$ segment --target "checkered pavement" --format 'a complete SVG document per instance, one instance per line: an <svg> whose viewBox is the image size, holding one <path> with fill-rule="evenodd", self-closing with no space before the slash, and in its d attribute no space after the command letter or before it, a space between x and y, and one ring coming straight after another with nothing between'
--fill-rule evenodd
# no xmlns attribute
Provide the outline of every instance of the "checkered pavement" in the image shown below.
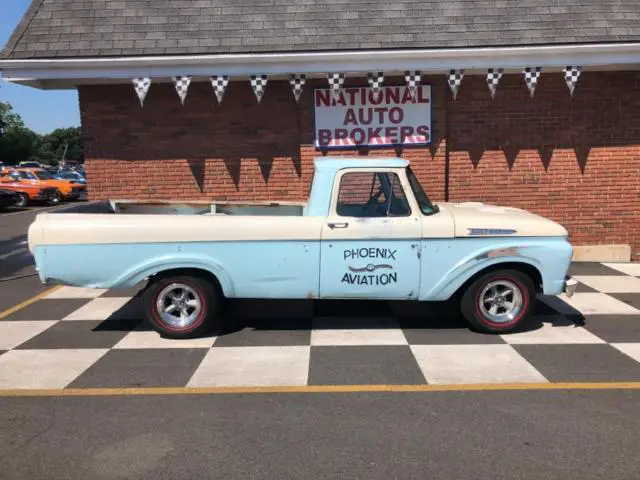
<svg viewBox="0 0 640 480"><path fill-rule="evenodd" d="M575 297L542 297L533 320L523 331L506 335L490 335L472 332L454 307L438 304L423 305L405 302L322 301L238 301L229 306L227 328L219 334L193 340L170 340L161 338L141 321L140 301L135 291L109 291L63 287L0 322L0 388L137 387L186 386L272 386L281 385L513 383L532 382L607 381L640 381L640 264L573 264L571 274L580 282Z"/></svg>

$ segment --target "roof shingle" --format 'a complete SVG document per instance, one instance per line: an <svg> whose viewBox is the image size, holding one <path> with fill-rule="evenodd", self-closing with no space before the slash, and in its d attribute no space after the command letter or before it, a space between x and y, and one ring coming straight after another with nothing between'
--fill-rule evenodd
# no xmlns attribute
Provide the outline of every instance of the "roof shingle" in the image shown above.
<svg viewBox="0 0 640 480"><path fill-rule="evenodd" d="M640 41L640 2L636 0L497 0L490 1L456 0L269 0L35 0L1 53L8 58L41 58L191 53L206 54L412 48L440 48Z"/></svg>

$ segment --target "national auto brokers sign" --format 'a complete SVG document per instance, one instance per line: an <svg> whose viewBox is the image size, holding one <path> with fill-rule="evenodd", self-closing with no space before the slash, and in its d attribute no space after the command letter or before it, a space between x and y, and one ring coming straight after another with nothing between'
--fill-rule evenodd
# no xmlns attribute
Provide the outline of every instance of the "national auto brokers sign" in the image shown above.
<svg viewBox="0 0 640 480"><path fill-rule="evenodd" d="M411 96L409 88L405 86L384 86L377 93L368 87L344 88L340 90L339 97L335 100L330 89L314 89L314 144L317 149L339 149L365 147L426 145L431 142L431 85L422 85L417 87L415 98Z"/></svg>

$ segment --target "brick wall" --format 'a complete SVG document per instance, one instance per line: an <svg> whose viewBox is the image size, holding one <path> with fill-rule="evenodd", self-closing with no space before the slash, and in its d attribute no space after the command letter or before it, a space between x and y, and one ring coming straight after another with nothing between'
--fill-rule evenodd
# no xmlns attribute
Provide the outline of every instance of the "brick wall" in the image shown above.
<svg viewBox="0 0 640 480"><path fill-rule="evenodd" d="M543 73L535 97L531 99L520 75L505 75L492 101L483 76L467 76L454 103L443 76L424 79L432 85L433 109L433 145L428 148L417 148L331 152L340 155L393 155L407 158L431 197L436 200L464 201L476 200L525 208L563 223L569 230L574 244L631 243L634 252L640 252L640 74L635 72L605 73L585 72L571 99L561 74ZM305 199L313 169L312 158L321 154L312 147L312 111L311 88L307 88L298 106L286 82L270 82L262 102L258 105L247 81L232 83L219 107L208 83L193 83L183 107L170 84L153 83L143 109L139 105L131 85L89 86L79 89L91 198L257 200L271 199L294 200Z"/></svg>

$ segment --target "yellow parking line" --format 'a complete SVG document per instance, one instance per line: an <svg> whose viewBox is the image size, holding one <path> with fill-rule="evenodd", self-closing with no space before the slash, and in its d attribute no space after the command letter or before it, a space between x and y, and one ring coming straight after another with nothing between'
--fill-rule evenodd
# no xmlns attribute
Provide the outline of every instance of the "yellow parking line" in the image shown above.
<svg viewBox="0 0 640 480"><path fill-rule="evenodd" d="M16 305L4 311L0 312L0 320L1 320L18 311L30 305L43 298L49 294L61 288L61 286L55 286L39 294Z"/></svg>
<svg viewBox="0 0 640 480"><path fill-rule="evenodd" d="M229 394L320 393L356 393L401 392L407 393L418 392L522 391L543 390L549 391L570 390L640 390L640 382L598 382L584 383L568 382L566 383L534 383L512 384L473 384L429 385L333 385L299 386L230 387L165 387L133 388L94 388L46 389L0 389L0 397L59 397L70 396L74 397L105 396L175 395Z"/></svg>

